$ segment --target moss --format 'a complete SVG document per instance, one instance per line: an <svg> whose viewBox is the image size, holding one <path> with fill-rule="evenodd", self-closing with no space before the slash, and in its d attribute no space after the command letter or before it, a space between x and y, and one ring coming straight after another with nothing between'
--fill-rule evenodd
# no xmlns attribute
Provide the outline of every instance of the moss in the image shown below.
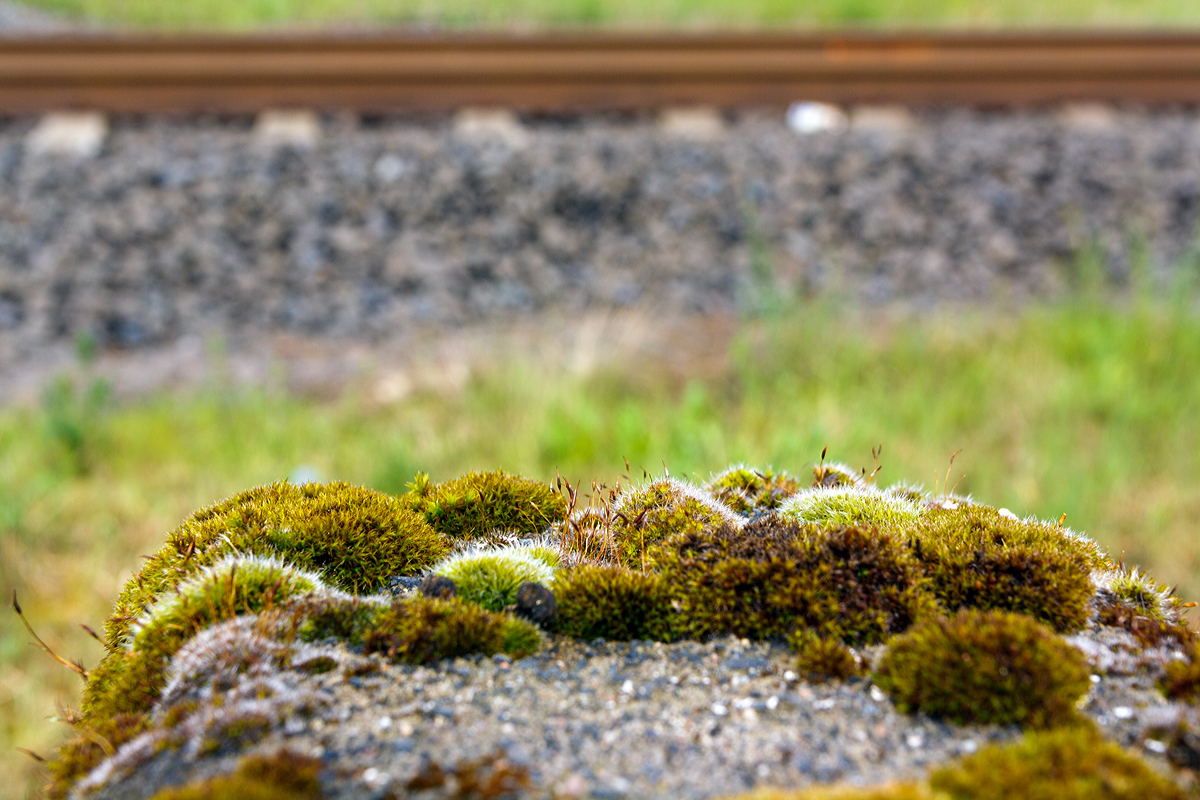
<svg viewBox="0 0 1200 800"><path fill-rule="evenodd" d="M554 523L564 520L566 513L566 504L563 498L548 485L527 478L496 472L473 472L453 480L438 484L430 483L427 476L419 474L407 493L401 499L405 506L421 514L434 529L454 539L470 539L482 537L498 529L525 535L541 533Z"/></svg>
<svg viewBox="0 0 1200 800"><path fill-rule="evenodd" d="M202 568L232 554L275 555L302 569L318 572L328 584L353 593L378 591L395 575L412 575L432 565L449 551L449 542L392 496L343 483L294 485L278 483L252 489L194 513L168 536L166 544L148 560L141 572L126 584L106 625L107 640L115 647L127 639L130 624L174 586Z"/></svg>
<svg viewBox="0 0 1200 800"><path fill-rule="evenodd" d="M1184 659L1169 661L1165 666L1165 674L1159 685L1165 695L1171 699L1183 702L1200 702L1200 641L1195 641L1190 645Z"/></svg>
<svg viewBox="0 0 1200 800"><path fill-rule="evenodd" d="M935 800L925 785L916 783L892 783L881 786L863 787L845 785L823 786L813 786L802 789L788 789L764 788L728 800Z"/></svg>
<svg viewBox="0 0 1200 800"><path fill-rule="evenodd" d="M506 615L497 614L457 599L441 600L421 597L395 603L376 617L362 638L366 654L379 653L394 661L419 664L480 653L486 655L505 653L515 658L532 654L540 647L541 638L537 628L529 623Z"/></svg>
<svg viewBox="0 0 1200 800"><path fill-rule="evenodd" d="M1093 589L1089 574L1105 564L1097 547L1092 542L1053 525L1003 515L995 509L978 505L959 505L953 509L927 509L919 523L904 529L941 605L950 612L963 608L1012 611L1028 614L1064 632L1078 630L1087 622Z"/></svg>
<svg viewBox="0 0 1200 800"><path fill-rule="evenodd" d="M878 642L888 635L903 630L935 607L921 582L918 565L904 545L889 534L872 529L804 526L767 516L740 529L732 526L690 532L677 537L653 554L678 608L681 632L697 638L726 633L753 638L783 638L799 628L811 628L823 637L840 638L853 643Z"/></svg>
<svg viewBox="0 0 1200 800"><path fill-rule="evenodd" d="M873 677L903 712L918 712L964 724L970 723L1017 724L1038 728L1075 721L1075 703L1089 688L1089 669L1083 654L1040 623L1027 616L1003 612L964 611L950 618L932 618L891 641Z"/></svg>
<svg viewBox="0 0 1200 800"><path fill-rule="evenodd" d="M324 588L318 576L292 567L274 558L241 556L225 558L178 585L174 593L159 600L135 623L130 648L136 652L157 653L165 658L174 654L182 643L218 620L231 619L241 614L256 613L292 597Z"/></svg>
<svg viewBox="0 0 1200 800"><path fill-rule="evenodd" d="M293 600L288 604L287 611L296 622L298 636L304 642L314 642L334 638L355 646L361 645L367 632L373 628L386 609L384 605L359 598L315 595L310 595Z"/></svg>
<svg viewBox="0 0 1200 800"><path fill-rule="evenodd" d="M565 571L556 577L554 589L558 607L558 631L585 640L600 638L622 641L637 639L667 641L671 639L672 610L670 593L661 575L634 571L612 566L583 565Z"/></svg>
<svg viewBox="0 0 1200 800"><path fill-rule="evenodd" d="M163 789L153 795L152 800L321 800L324 796L319 782L320 760L284 750L269 756L249 756L243 759L234 774L209 778L182 786Z"/></svg>
<svg viewBox="0 0 1200 800"><path fill-rule="evenodd" d="M921 517L922 509L913 501L894 495L867 488L844 487L840 488L812 488L799 492L780 507L779 513L781 517L802 524L877 526L890 529L916 524Z"/></svg>
<svg viewBox="0 0 1200 800"><path fill-rule="evenodd" d="M493 611L499 611L515 603L517 590L525 581L546 585L553 580L558 558L550 549L512 546L493 550L470 550L449 557L431 568L433 574L448 578L454 582L458 597L467 602L471 602Z"/></svg>
<svg viewBox="0 0 1200 800"><path fill-rule="evenodd" d="M1081 726L1057 730L1027 734L1021 742L1005 745L991 745L956 763L939 769L930 778L931 787L951 800L1108 800L1184 800L1185 794L1180 788L1154 771L1138 757L1107 741L1091 727Z"/></svg>
<svg viewBox="0 0 1200 800"><path fill-rule="evenodd" d="M673 536L696 533L714 526L739 526L742 521L727 508L713 499L699 488L670 478L655 480L620 494L611 510L611 529L620 560L627 566L641 567L648 549Z"/></svg>
<svg viewBox="0 0 1200 800"><path fill-rule="evenodd" d="M1163 615L1147 614L1144 604L1119 597L1102 584L1095 595L1096 620L1099 624L1122 628L1129 633L1144 647L1155 647L1170 644L1186 647L1196 640L1196 633L1190 629L1170 611Z"/></svg>
<svg viewBox="0 0 1200 800"><path fill-rule="evenodd" d="M801 629L792 634L788 641L792 648L798 652L797 673L810 682L817 683L832 680L844 680L865 674L866 670L863 659L850 648L838 639L822 638L810 629Z"/></svg>
<svg viewBox="0 0 1200 800"><path fill-rule="evenodd" d="M753 516L759 512L777 509L781 503L796 493L800 487L798 480L783 471L777 472L770 468L759 470L742 465L736 465L730 467L715 477L704 487L715 499L742 516Z"/></svg>
<svg viewBox="0 0 1200 800"><path fill-rule="evenodd" d="M77 724L77 734L64 744L55 758L47 765L50 780L45 795L52 800L66 797L72 785L85 776L120 746L145 731L148 725L148 719L146 713L117 713L110 716L87 719Z"/></svg>
<svg viewBox="0 0 1200 800"><path fill-rule="evenodd" d="M891 485L883 490L885 494L905 499L918 504L923 503L926 498L926 493L923 487L919 485L901 481Z"/></svg>
<svg viewBox="0 0 1200 800"><path fill-rule="evenodd" d="M418 772L406 782L405 789L415 793L446 787L452 783L453 793L447 795L458 800L494 800L529 796L533 787L528 767L507 758L501 749L477 759L460 761L449 771L436 761L426 760Z"/></svg>
<svg viewBox="0 0 1200 800"><path fill-rule="evenodd" d="M843 463L837 462L823 462L813 467L814 481L812 485L815 488L865 488L866 482L862 475Z"/></svg>

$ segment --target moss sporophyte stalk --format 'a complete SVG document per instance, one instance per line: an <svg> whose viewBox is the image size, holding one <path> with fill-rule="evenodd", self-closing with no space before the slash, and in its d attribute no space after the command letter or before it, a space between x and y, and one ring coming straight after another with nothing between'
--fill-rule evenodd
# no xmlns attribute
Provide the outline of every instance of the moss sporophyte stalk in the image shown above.
<svg viewBox="0 0 1200 800"><path fill-rule="evenodd" d="M922 782L862 791L831 789L777 797L998 797L1002 794L964 794L965 777L986 764L1009 764L1026 786L1041 786L1044 754L1095 751L1072 764L1143 787L1159 786L1117 747L1099 742L1076 709L1094 667L1062 636L1092 625L1123 629L1146 647L1170 646L1177 656L1154 675L1165 695L1184 703L1200 701L1200 644L1182 621L1179 601L1145 574L1112 564L1093 541L1062 526L947 495L932 497L909 483L880 489L871 474L821 459L810 485L777 468L733 465L702 485L663 476L603 493L598 503L577 509L577 493L502 472L477 472L438 484L420 473L400 498L349 484L274 484L251 489L190 515L124 587L105 626L108 654L88 675L73 737L50 765L50 797L62 797L84 780L93 789L155 748L191 748L196 754L238 752L276 729L295 707L251 701L280 675L368 674L392 663L423 664L478 654L520 658L538 651L548 636L667 642L727 635L785 643L795 651L795 673L810 682L872 679L901 712L925 714L955 724L1016 725L1040 733L1009 749L989 749ZM324 774L304 757L282 751L161 796L321 796ZM521 598L537 598L539 627L519 616ZM1120 797L1081 790L1071 797Z"/></svg>

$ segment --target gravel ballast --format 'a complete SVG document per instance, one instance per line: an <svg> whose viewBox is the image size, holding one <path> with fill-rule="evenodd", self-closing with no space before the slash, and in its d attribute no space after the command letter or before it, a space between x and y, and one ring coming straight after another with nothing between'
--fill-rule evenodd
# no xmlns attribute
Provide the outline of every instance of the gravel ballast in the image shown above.
<svg viewBox="0 0 1200 800"><path fill-rule="evenodd" d="M1139 112L1092 107L1009 114L951 111L857 110L847 131L797 135L778 114L744 113L714 126L673 127L649 118L359 120L355 117L325 117L316 133L295 121L273 128L246 119L112 120L98 156L87 158L31 153L27 136L36 121L18 118L0 125L0 365L32 360L84 331L108 348L144 349L217 334L231 346L281 333L372 343L402 340L418 327L443 329L556 309L564 313L636 307L674 314L731 312L788 293L834 291L869 302L1018 301L1058 293L1076 280L1076 255L1087 249L1104 279L1125 286L1143 263L1149 279L1169 286L1175 265L1188 264L1200 207L1200 120L1193 112Z"/></svg>

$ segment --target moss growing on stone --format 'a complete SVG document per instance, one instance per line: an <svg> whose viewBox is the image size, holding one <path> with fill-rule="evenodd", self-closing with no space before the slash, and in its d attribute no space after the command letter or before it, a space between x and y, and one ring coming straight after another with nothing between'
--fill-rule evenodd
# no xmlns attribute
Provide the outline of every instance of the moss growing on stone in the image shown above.
<svg viewBox="0 0 1200 800"><path fill-rule="evenodd" d="M1090 726L1079 726L1051 731L1028 733L1023 740L1013 744L988 746L954 764L939 769L929 778L932 789L950 800L1067 800L1184 800L1186 795L1178 786L1158 774L1139 758L1105 739Z"/></svg>
<svg viewBox="0 0 1200 800"><path fill-rule="evenodd" d="M168 658L184 641L215 622L248 613L256 613L294 596L325 588L318 575L294 568L275 558L255 556L225 557L178 585L175 590L150 607L133 625L130 649L136 652L156 652Z"/></svg>
<svg viewBox="0 0 1200 800"><path fill-rule="evenodd" d="M982 505L958 505L955 509L937 508L927 510L919 523L903 529L942 606L951 612L964 608L1021 612L1047 623L1062 632L1076 631L1086 623L1093 589L1089 574L1105 564L1100 551L1091 541L1050 524L1019 519Z"/></svg>
<svg viewBox="0 0 1200 800"><path fill-rule="evenodd" d="M116 749L145 731L148 725L147 714L129 712L103 717L93 716L76 723L76 734L60 748L56 758L47 764L49 780L45 795L52 800L66 797L72 785L90 772Z"/></svg>
<svg viewBox="0 0 1200 800"><path fill-rule="evenodd" d="M443 659L476 654L492 655L502 652L517 659L532 654L540 647L541 636L536 627L526 621L488 611L476 605L456 599L442 600L421 597L395 603L376 617L363 635L365 653L379 653L394 661L417 664L429 663Z"/></svg>
<svg viewBox="0 0 1200 800"><path fill-rule="evenodd" d="M797 664L797 673L806 680L815 683L837 680L844 680L864 674L866 669L863 659L839 639L823 638L810 629L801 629L792 634L788 640L791 647L798 653Z"/></svg>
<svg viewBox="0 0 1200 800"><path fill-rule="evenodd" d="M812 486L816 488L865 488L867 484L863 474L840 462L827 462L823 461L813 466L813 472L814 478Z"/></svg>
<svg viewBox="0 0 1200 800"><path fill-rule="evenodd" d="M728 508L697 487L671 478L662 478L619 494L610 512L611 531L620 560L626 566L641 567L649 548L672 537L695 533L716 526L738 528L743 522Z"/></svg>
<svg viewBox="0 0 1200 800"><path fill-rule="evenodd" d="M890 530L916 524L922 515L922 508L911 500L871 488L840 487L836 488L812 488L799 492L780 507L780 516L791 521L803 524L876 526Z"/></svg>
<svg viewBox="0 0 1200 800"><path fill-rule="evenodd" d="M1075 703L1089 688L1089 669L1084 655L1045 626L1025 615L1002 612L963 611L952 617L929 619L891 641L874 674L874 681L889 694L901 711L948 719L956 723L1017 724L1037 729L1075 721Z"/></svg>
<svg viewBox="0 0 1200 800"><path fill-rule="evenodd" d="M554 591L558 606L558 631L583 640L599 638L622 641L633 640L670 641L673 616L669 589L660 575L611 566L582 565L562 572L555 578Z"/></svg>
<svg viewBox="0 0 1200 800"><path fill-rule="evenodd" d="M740 515L751 517L761 512L773 510L799 490L799 481L785 472L774 470L770 467L760 470L743 465L733 465L713 478L704 488L716 499Z"/></svg>
<svg viewBox="0 0 1200 800"><path fill-rule="evenodd" d="M1169 661L1165 666L1165 674L1159 685L1165 695L1171 699L1187 703L1200 702L1200 641L1193 641L1187 649L1184 659Z"/></svg>
<svg viewBox="0 0 1200 800"><path fill-rule="evenodd" d="M149 607L192 574L226 556L242 554L274 555L301 569L318 572L328 584L355 594L380 590L395 575L412 575L432 565L449 551L449 541L429 527L422 518L386 494L343 483L294 485L279 483L254 488L194 513L169 535L166 543L125 586L106 625L107 640L113 648L127 639L130 624Z"/></svg>
<svg viewBox="0 0 1200 800"><path fill-rule="evenodd" d="M493 611L500 611L515 602L518 588L526 582L548 585L553 579L558 560L556 554L548 548L537 548L525 546L512 546L496 549L471 549L444 559L432 568L432 574L448 578L454 582L458 598Z"/></svg>
<svg viewBox="0 0 1200 800"><path fill-rule="evenodd" d="M233 774L208 778L181 786L162 789L152 796L152 800L320 800L324 797L319 780L321 763L318 759L283 750L269 756L255 755L244 758Z"/></svg>
<svg viewBox="0 0 1200 800"><path fill-rule="evenodd" d="M741 528L731 526L687 532L654 552L654 560L672 592L682 633L698 638L727 633L756 639L785 637L800 628L811 628L821 636L856 643L877 642L910 626L916 619L932 611L934 604L922 585L919 567L902 542L882 531L852 527L826 528L799 525L776 517L766 517Z"/></svg>
<svg viewBox="0 0 1200 800"><path fill-rule="evenodd" d="M405 506L419 513L437 531L455 539L472 539L482 537L495 530L511 531L521 535L537 534L565 518L566 504L563 498L548 485L528 478L496 472L473 472L450 481L434 485L425 474L418 474L408 493L401 498Z"/></svg>

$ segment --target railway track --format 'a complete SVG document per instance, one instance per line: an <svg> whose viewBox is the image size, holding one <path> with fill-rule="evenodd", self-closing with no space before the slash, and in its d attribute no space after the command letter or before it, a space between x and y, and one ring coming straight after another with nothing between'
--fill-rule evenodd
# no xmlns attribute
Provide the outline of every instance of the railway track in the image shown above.
<svg viewBox="0 0 1200 800"><path fill-rule="evenodd" d="M992 108L1074 101L1101 101L1150 105L1200 103L1200 34L919 34L601 35L422 35L247 37L98 36L0 40L0 113L14 114L76 108L135 113L240 113L271 107L341 108L377 112L499 105L530 111L567 112L704 104L724 107L784 105L800 99L839 103L966 104Z"/></svg>

